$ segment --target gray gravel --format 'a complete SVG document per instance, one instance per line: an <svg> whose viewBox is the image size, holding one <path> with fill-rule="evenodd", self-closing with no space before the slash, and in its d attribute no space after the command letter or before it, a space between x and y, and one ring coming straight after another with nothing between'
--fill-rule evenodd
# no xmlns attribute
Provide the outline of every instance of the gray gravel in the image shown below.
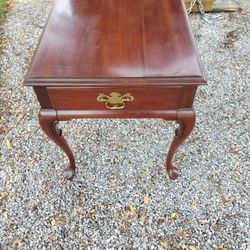
<svg viewBox="0 0 250 250"><path fill-rule="evenodd" d="M176 155L175 163L181 170L181 179L172 182L166 175L164 166L167 149L171 141L175 124L157 120L93 120L87 119L62 123L64 133L76 155L78 171L73 183L64 181L61 175L67 160L53 143L49 141L39 128L37 117L39 106L31 88L22 87L22 81L49 12L52 2L46 1L13 0L11 8L3 25L5 47L0 57L1 68L0 137L1 144L0 173L0 249L191 249L250 249L249 236L249 203L250 199L249 178L249 107L249 44L250 10L243 6L249 1L242 1L242 11L238 13L223 13L223 19L212 24L208 24L202 21L198 14L190 17L208 81L208 86L199 89L195 104L197 115L197 125L191 136Z"/></svg>

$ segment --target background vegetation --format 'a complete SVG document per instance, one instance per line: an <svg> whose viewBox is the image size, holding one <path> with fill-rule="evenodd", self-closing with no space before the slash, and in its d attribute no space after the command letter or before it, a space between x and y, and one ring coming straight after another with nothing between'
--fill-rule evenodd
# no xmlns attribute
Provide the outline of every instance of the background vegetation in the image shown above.
<svg viewBox="0 0 250 250"><path fill-rule="evenodd" d="M0 0L0 17L3 15L7 7L8 0Z"/></svg>

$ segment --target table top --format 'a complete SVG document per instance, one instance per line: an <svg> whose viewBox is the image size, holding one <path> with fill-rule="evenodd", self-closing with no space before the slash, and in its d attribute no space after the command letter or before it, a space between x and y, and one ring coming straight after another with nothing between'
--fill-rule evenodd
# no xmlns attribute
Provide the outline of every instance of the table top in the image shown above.
<svg viewBox="0 0 250 250"><path fill-rule="evenodd" d="M182 0L57 0L54 6L24 82L25 85L59 85L92 84L102 84L115 82L139 83L167 83L200 84L205 83L203 73L185 9Z"/></svg>

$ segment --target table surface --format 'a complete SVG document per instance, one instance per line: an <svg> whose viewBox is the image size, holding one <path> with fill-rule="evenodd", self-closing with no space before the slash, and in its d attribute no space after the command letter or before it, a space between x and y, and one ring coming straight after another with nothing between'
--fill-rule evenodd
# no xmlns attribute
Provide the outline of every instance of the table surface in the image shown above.
<svg viewBox="0 0 250 250"><path fill-rule="evenodd" d="M133 82L142 80L151 84L161 80L166 83L175 81L185 84L200 84L205 82L199 58L182 0L63 0L57 0L54 6L38 47L32 61L30 69L23 84L34 86L49 83L63 82L69 86L77 82L113 82L117 82L128 79Z"/></svg>

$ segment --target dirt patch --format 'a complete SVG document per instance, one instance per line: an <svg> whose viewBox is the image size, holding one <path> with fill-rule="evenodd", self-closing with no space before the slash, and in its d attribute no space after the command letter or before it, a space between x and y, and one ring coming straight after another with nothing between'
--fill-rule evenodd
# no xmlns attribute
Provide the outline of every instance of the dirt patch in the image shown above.
<svg viewBox="0 0 250 250"><path fill-rule="evenodd" d="M238 39L238 32L237 30L233 30L233 31L228 32L225 37L223 43L223 47L226 48L233 48L235 44L235 43Z"/></svg>

